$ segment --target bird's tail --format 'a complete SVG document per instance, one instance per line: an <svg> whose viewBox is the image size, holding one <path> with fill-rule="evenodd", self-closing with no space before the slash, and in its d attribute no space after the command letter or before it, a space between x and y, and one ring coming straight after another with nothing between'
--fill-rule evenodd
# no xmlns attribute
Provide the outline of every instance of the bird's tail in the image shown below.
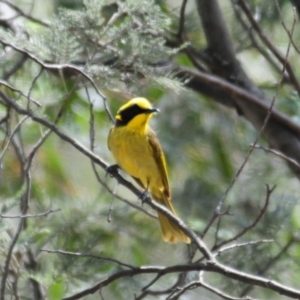
<svg viewBox="0 0 300 300"><path fill-rule="evenodd" d="M171 221L169 218L162 214L158 212L158 217L160 225L162 232L163 239L165 242L174 243L181 242L189 244L191 242L189 237L186 236L183 232L178 226L178 225ZM164 196L163 198L165 198L163 200L159 200L159 203L164 204L176 217L176 214L174 209L169 199Z"/></svg>

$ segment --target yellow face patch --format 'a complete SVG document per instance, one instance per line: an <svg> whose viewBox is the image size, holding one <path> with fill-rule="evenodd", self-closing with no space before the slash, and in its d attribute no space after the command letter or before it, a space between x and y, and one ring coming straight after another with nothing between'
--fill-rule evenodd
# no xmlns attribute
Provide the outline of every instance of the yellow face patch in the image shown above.
<svg viewBox="0 0 300 300"><path fill-rule="evenodd" d="M121 115L118 114L115 118L120 121L122 121L122 119Z"/></svg>

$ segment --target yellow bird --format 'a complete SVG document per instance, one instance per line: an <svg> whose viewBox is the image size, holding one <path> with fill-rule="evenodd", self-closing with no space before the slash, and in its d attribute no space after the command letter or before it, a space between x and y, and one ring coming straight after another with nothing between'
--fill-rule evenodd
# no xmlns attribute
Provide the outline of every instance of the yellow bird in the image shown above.
<svg viewBox="0 0 300 300"><path fill-rule="evenodd" d="M134 98L121 107L117 113L115 125L111 128L108 138L108 146L114 157L119 167L134 178L141 187L150 192L151 196L159 203L165 206L175 215L175 211L171 203L171 198L165 158L158 140L155 134L151 129L148 124L151 117L158 109L152 107L148 100L144 98ZM164 241L171 243L183 242L184 243L190 243L190 239L185 235L179 227L165 216L158 212L158 217Z"/></svg>

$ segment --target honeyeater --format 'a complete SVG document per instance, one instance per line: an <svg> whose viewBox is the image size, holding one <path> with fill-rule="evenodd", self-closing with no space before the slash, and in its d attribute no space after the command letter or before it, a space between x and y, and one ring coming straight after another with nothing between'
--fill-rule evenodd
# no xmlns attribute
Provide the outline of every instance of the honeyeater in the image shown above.
<svg viewBox="0 0 300 300"><path fill-rule="evenodd" d="M171 197L165 158L159 142L155 134L149 126L149 121L152 115L159 110L154 108L146 98L134 98L122 106L117 113L115 124L110 130L108 138L108 146L114 157L119 167L134 178L139 185L145 190L150 192L151 196L159 203L165 206L175 215L175 211L171 203ZM175 243L179 242L190 243L190 240L175 223L162 214L158 212L158 217L164 242Z"/></svg>

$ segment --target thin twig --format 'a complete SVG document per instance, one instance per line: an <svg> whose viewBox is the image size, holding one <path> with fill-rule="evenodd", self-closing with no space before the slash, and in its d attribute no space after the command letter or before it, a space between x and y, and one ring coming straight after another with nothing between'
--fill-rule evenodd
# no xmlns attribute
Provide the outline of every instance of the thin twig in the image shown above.
<svg viewBox="0 0 300 300"><path fill-rule="evenodd" d="M102 32L101 31L99 35L98 36L99 41L103 36L104 36L108 29L112 28L111 27L118 19L119 18L124 15L124 11L126 6L121 2L118 2L118 6L119 10L112 15L110 19L106 22L106 26L104 26L104 28Z"/></svg>
<svg viewBox="0 0 300 300"><path fill-rule="evenodd" d="M278 254L268 261L262 270L261 269L257 275L262 276L277 262L279 261L280 257L286 253L290 247L294 244L295 240L294 237L291 237L286 244L281 250ZM253 287L250 285L246 287L241 293L242 296L248 294L249 292Z"/></svg>
<svg viewBox="0 0 300 300"><path fill-rule="evenodd" d="M20 58L11 68L11 69L4 73L3 77L2 75L3 80L7 80L14 74L23 66L27 59L27 57L23 54Z"/></svg>
<svg viewBox="0 0 300 300"><path fill-rule="evenodd" d="M300 164L295 160L274 149L265 147L260 145L254 145L254 148L257 149L261 149L265 151L266 152L271 153L283 159L297 168L300 169ZM251 147L253 146L251 145L250 145Z"/></svg>
<svg viewBox="0 0 300 300"><path fill-rule="evenodd" d="M156 282L157 282L158 279L161 278L161 277L163 274L158 273L153 280L149 281L151 282L149 283L141 289L143 290L141 291L145 291L146 290Z"/></svg>
<svg viewBox="0 0 300 300"><path fill-rule="evenodd" d="M4 215L0 213L0 218L16 219L23 218L34 218L43 217L49 215L49 214L57 212L61 210L61 209L51 209L47 211L46 212L33 214L19 215Z"/></svg>
<svg viewBox="0 0 300 300"><path fill-rule="evenodd" d="M215 210L214 212L206 226L204 230L201 232L200 237L202 239L203 239L210 228L215 221L215 220L219 218L219 222L221 216L228 215L233 215L228 211L230 211L230 207L229 205L225 212L217 213ZM189 262L192 262L195 255L197 251L196 247L195 249L192 250L189 256ZM217 223L217 229L220 224L220 222Z"/></svg>
<svg viewBox="0 0 300 300"><path fill-rule="evenodd" d="M13 91L17 93L18 93L24 97L28 99L39 107L41 107L41 104L36 101L32 99L27 95L22 92L22 91L15 88L6 82L7 81L0 80L0 85L3 85Z"/></svg>
<svg viewBox="0 0 300 300"><path fill-rule="evenodd" d="M19 129L24 122L28 119L28 116L26 116L22 118L15 127L13 131L11 133L1 154L0 155L0 169L2 165L2 161L4 156L6 152L9 148L11 142L15 134Z"/></svg>
<svg viewBox="0 0 300 300"><path fill-rule="evenodd" d="M227 215L233 215L230 212L230 206L228 206L226 210L223 212L216 212L216 209L214 212L208 223L205 228L201 233L200 235L202 239L203 239L206 234L216 219L222 216Z"/></svg>
<svg viewBox="0 0 300 300"><path fill-rule="evenodd" d="M86 86L85 89L87 97L89 103L90 119L89 123L90 127L90 131L89 129L90 135L90 147L91 151L94 151L95 145L95 123L93 107L93 102L90 98L90 95L88 90ZM96 168L95 163L91 160L92 169L96 177L98 182L103 185L103 181L100 176ZM113 195L109 211L108 212L107 222L111 222L111 213L113 209L113 201L115 198L115 189L112 194Z"/></svg>
<svg viewBox="0 0 300 300"><path fill-rule="evenodd" d="M107 98L105 98L107 97L103 98L104 107L107 114L111 123L114 124L115 122L115 121L110 111L109 107L107 103Z"/></svg>
<svg viewBox="0 0 300 300"><path fill-rule="evenodd" d="M261 240L255 241L251 241L247 242L234 244L229 246L218 249L216 253L215 254L216 257L221 255L224 252L237 248L245 247L254 245L262 243L271 243L275 241L271 239L263 239Z"/></svg>
<svg viewBox="0 0 300 300"><path fill-rule="evenodd" d="M135 296L135 300L139 300L143 299L148 295L157 296L161 295L165 295L169 294L171 295L175 292L178 287L179 284L180 286L181 280L180 276L179 274L177 281L170 287L164 290L156 291L158 290L150 290L148 289L143 291L139 296Z"/></svg>
<svg viewBox="0 0 300 300"><path fill-rule="evenodd" d="M247 296L248 297L234 297L225 293L220 290L213 287L204 282L203 280L204 279L200 280L193 281L189 283L172 296L167 298L169 300L176 300L187 291L190 290L197 289L195 288L201 287L219 296L220 298L228 300L250 300L254 299Z"/></svg>
<svg viewBox="0 0 300 300"><path fill-rule="evenodd" d="M117 182L113 191L112 196L112 197L109 210L108 212L107 219L108 222L111 222L112 218L111 220L111 216L113 209L114 201L117 189L119 184L117 183L119 182Z"/></svg>
<svg viewBox="0 0 300 300"><path fill-rule="evenodd" d="M33 79L30 87L28 93L27 98L28 100L27 109L31 108L29 106L31 100L30 96L34 87L36 82L43 72L45 70L42 68L41 67L38 73Z"/></svg>
<svg viewBox="0 0 300 300"><path fill-rule="evenodd" d="M278 1L275 1L276 7L280 17L281 21L281 23L289 38L295 50L299 55L300 53L300 51L293 39L293 35L289 29L287 27L284 21L283 17ZM293 8L294 20L298 19L297 18L296 8L294 6Z"/></svg>
<svg viewBox="0 0 300 300"><path fill-rule="evenodd" d="M14 10L20 15L26 18L31 21L39 24L43 26L48 27L50 26L50 23L36 18L32 16L27 14L16 5L8 1L4 0L0 0L0 2L4 3L9 6Z"/></svg>
<svg viewBox="0 0 300 300"><path fill-rule="evenodd" d="M103 100L106 99L105 95L99 90L96 84L92 78L80 68L70 64L51 64L45 63L34 55L27 51L4 40L4 39L0 38L0 43L2 43L2 45L7 46L12 48L16 51L20 53L24 54L35 62L40 65L45 69L59 71L59 70L72 71L80 74L81 75L91 83L96 92Z"/></svg>
<svg viewBox="0 0 300 300"><path fill-rule="evenodd" d="M196 289L197 287L201 287L201 285L200 281L196 280L197 281L192 281L187 284L183 287L177 287L178 292L177 290L172 296L170 296L166 299L169 300L175 300L180 299L178 298L186 292L186 291Z"/></svg>
<svg viewBox="0 0 300 300"><path fill-rule="evenodd" d="M291 82L292 82L295 88L298 92L300 95L300 85L296 76L290 64L287 60L287 55L283 55L273 44L266 34L265 34L253 15L251 11L248 3L244 0L237 0L237 2L240 6L244 12L254 29L265 44L268 48L273 54L280 62L282 64L284 73L286 70L288 74L289 74ZM294 18L292 27L291 32L291 36L293 35L295 23L296 23L296 19ZM292 39L289 39L289 42L287 54L289 51L290 46L292 43Z"/></svg>
<svg viewBox="0 0 300 300"><path fill-rule="evenodd" d="M219 245L216 244L213 246L211 251L214 251L219 248L236 240L247 233L249 231L255 227L257 225L264 215L266 211L269 204L270 198L270 197L276 186L273 186L270 190L270 188L267 184L266 186L267 190L266 195L266 197L264 205L259 214L253 222L253 223L246 227L233 237L218 244Z"/></svg>
<svg viewBox="0 0 300 300"><path fill-rule="evenodd" d="M235 4L236 0L231 0L232 6L238 21L239 21L245 32L247 32L251 42L252 46L258 50L261 54L269 63L272 67L272 68L276 70L277 73L281 74L281 69L279 64L278 63L270 53L265 48L261 46L257 40L256 36L254 35L252 27L244 21L241 15L241 9L238 9L238 6ZM284 82L289 82L289 78L285 74L284 78Z"/></svg>
<svg viewBox="0 0 300 300"><path fill-rule="evenodd" d="M73 252L62 250L54 250L44 249L40 249L40 251L49 253L54 254L59 254L76 257L85 258L90 258L100 260L104 260L108 261L113 262L119 265L133 270L137 268L136 267L119 261L119 260L107 257L94 255L92 254L86 254L78 252Z"/></svg>
<svg viewBox="0 0 300 300"><path fill-rule="evenodd" d="M211 292L214 294L215 294L224 299L229 300L250 300L254 299L247 296L245 297L234 297L225 293L220 290L213 287L204 282L202 272L200 274L200 279L199 281L202 287Z"/></svg>

